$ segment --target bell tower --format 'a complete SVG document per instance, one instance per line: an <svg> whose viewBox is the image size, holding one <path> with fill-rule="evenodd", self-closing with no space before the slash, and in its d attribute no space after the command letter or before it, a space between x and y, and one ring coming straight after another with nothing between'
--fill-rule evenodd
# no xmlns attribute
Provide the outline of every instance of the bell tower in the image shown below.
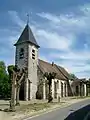
<svg viewBox="0 0 90 120"><path fill-rule="evenodd" d="M40 47L37 43L33 34L30 27L29 27L28 23L27 23L21 35L15 45L16 47L16 53L15 60L15 64L21 69L25 67L27 67L28 71L27 79L25 80L24 87L24 98L25 100L29 100L33 98L35 99L36 98L37 84L37 72L38 56L38 48Z"/></svg>

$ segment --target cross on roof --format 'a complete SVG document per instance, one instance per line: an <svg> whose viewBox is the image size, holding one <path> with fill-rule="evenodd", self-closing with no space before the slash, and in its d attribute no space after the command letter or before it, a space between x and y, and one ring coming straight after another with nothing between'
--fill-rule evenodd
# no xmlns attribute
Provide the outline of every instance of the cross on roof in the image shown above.
<svg viewBox="0 0 90 120"><path fill-rule="evenodd" d="M27 14L27 24L29 24L29 14Z"/></svg>

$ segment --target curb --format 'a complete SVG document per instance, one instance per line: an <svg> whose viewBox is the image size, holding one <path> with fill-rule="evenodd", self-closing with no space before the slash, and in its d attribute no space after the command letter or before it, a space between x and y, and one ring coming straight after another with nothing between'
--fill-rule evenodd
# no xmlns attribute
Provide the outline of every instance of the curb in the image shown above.
<svg viewBox="0 0 90 120"><path fill-rule="evenodd" d="M73 104L86 100L90 99L90 98L85 98L87 99L80 99L76 101L73 103L67 103L63 105L55 107L56 108L51 108L47 109L44 111L40 110L42 111L40 111L34 113L38 115L34 115L22 118L19 120L29 120L36 117L43 115L56 110L68 107Z"/></svg>

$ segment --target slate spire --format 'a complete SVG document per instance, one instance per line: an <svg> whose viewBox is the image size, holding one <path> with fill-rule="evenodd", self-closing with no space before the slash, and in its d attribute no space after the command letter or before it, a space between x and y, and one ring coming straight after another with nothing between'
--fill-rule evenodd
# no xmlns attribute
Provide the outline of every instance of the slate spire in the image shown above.
<svg viewBox="0 0 90 120"><path fill-rule="evenodd" d="M37 43L35 38L30 27L29 27L28 23L27 23L22 33L21 34L21 35L15 45L15 46L22 43L26 43L25 42L33 44L38 48L40 47Z"/></svg>

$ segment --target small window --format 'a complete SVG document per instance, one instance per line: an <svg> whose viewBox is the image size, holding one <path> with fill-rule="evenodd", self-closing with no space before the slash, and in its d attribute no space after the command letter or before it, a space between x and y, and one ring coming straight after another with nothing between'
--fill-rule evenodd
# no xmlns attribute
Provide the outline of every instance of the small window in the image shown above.
<svg viewBox="0 0 90 120"><path fill-rule="evenodd" d="M32 49L32 52L35 53L35 51L36 50Z"/></svg>
<svg viewBox="0 0 90 120"><path fill-rule="evenodd" d="M32 54L32 56L35 56L35 54Z"/></svg>
<svg viewBox="0 0 90 120"><path fill-rule="evenodd" d="M24 49L22 48L20 49L19 58L22 59L24 58Z"/></svg>
<svg viewBox="0 0 90 120"><path fill-rule="evenodd" d="M32 59L35 59L35 51L36 50L32 49Z"/></svg>
<svg viewBox="0 0 90 120"><path fill-rule="evenodd" d="M32 56L32 59L34 59L36 58Z"/></svg>

